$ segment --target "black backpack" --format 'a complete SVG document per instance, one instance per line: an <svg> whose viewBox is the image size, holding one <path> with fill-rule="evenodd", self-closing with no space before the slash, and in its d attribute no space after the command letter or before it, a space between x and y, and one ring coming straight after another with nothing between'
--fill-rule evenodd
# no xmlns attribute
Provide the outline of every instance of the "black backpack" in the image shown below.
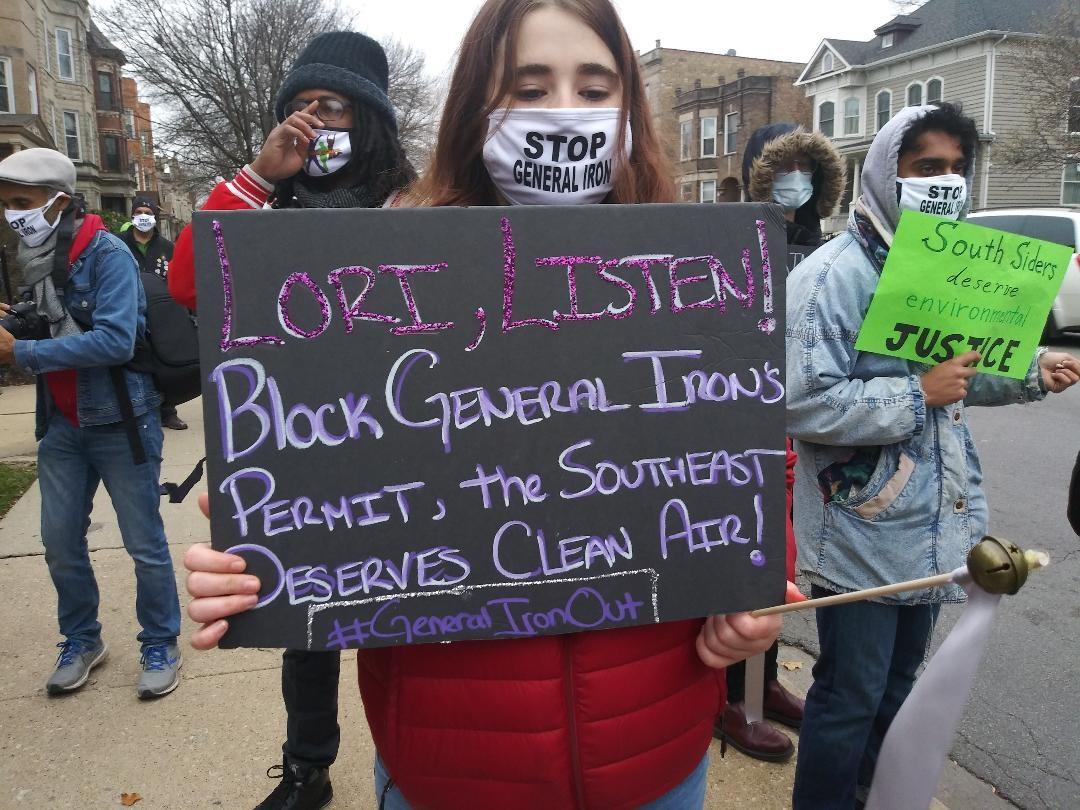
<svg viewBox="0 0 1080 810"><path fill-rule="evenodd" d="M199 361L198 333L194 318L188 310L171 297L165 280L153 273L139 272L146 299L146 334L137 344L135 355L127 366L133 370L151 374L156 387L163 397L163 404L173 406L185 403L199 396L201 392L201 379Z"/></svg>

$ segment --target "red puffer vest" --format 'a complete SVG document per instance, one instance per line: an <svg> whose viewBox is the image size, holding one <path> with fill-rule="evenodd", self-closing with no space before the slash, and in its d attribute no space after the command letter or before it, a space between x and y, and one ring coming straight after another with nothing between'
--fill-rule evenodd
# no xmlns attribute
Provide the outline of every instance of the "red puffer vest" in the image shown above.
<svg viewBox="0 0 1080 810"><path fill-rule="evenodd" d="M358 656L360 688L373 738L387 769L411 805L418 810L537 810L633 808L663 795L685 780L706 754L719 701L717 678L699 659L694 645L702 621L683 622L510 641L484 641L408 646L361 651Z"/></svg>

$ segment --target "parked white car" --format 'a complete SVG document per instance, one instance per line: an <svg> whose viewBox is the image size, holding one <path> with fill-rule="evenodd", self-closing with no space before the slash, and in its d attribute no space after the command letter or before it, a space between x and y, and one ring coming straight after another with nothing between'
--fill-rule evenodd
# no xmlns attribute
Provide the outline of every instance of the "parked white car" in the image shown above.
<svg viewBox="0 0 1080 810"><path fill-rule="evenodd" d="M968 220L972 223L1068 246L1073 252L1073 257L1067 269L1063 283L1048 320L1044 334L1044 341L1060 336L1063 331L1080 332L1080 257L1078 253L1080 242L1080 209L1070 208L1017 208L988 210L970 214Z"/></svg>

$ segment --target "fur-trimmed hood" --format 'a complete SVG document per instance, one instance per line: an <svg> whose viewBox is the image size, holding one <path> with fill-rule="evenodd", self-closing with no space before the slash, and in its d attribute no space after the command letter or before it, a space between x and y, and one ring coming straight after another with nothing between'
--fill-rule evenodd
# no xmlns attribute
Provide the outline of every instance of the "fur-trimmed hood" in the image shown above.
<svg viewBox="0 0 1080 810"><path fill-rule="evenodd" d="M814 160L817 166L813 176L814 195L799 211L815 211L818 218L829 217L840 202L845 186L845 174L843 160L829 139L817 132L807 132L794 124L773 124L756 130L749 140L743 162L743 179L749 200L757 202L773 202L773 175L776 169L797 153L804 153Z"/></svg>

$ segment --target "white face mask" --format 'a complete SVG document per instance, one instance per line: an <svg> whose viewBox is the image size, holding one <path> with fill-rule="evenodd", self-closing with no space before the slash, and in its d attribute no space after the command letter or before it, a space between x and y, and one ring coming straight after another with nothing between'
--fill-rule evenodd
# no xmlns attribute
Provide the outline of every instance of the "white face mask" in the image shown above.
<svg viewBox="0 0 1080 810"><path fill-rule="evenodd" d="M150 231L155 227L156 219L153 215L147 214L139 214L132 217L132 225L138 230L145 233Z"/></svg>
<svg viewBox="0 0 1080 810"><path fill-rule="evenodd" d="M347 165L351 157L350 131L341 130L315 129L317 138L309 144L307 159L303 168L304 172L310 176L319 177L334 173Z"/></svg>
<svg viewBox="0 0 1080 810"><path fill-rule="evenodd" d="M931 177L898 178L897 182L899 207L901 211L910 210L934 215L957 221L967 202L967 192L966 179L959 175L951 174L941 176Z"/></svg>
<svg viewBox="0 0 1080 810"><path fill-rule="evenodd" d="M773 191L773 200L788 210L795 210L802 207L813 195L812 172L797 171L788 172L778 172L774 174Z"/></svg>
<svg viewBox="0 0 1080 810"><path fill-rule="evenodd" d="M612 191L620 156L628 161L632 148L632 136L627 122L623 143L616 143L620 123L625 120L620 108L543 109L521 108L509 110L497 110L489 116L489 134L483 150L484 163L496 188L511 203L517 205L563 204L568 205L598 203Z"/></svg>
<svg viewBox="0 0 1080 810"><path fill-rule="evenodd" d="M59 215L53 223L49 223L45 216L45 212L51 207L58 198L65 196L62 192L58 192L41 208L24 211L12 210L5 210L5 217L9 225L19 236L27 247L34 248L39 246L45 242L56 227L60 219Z"/></svg>

